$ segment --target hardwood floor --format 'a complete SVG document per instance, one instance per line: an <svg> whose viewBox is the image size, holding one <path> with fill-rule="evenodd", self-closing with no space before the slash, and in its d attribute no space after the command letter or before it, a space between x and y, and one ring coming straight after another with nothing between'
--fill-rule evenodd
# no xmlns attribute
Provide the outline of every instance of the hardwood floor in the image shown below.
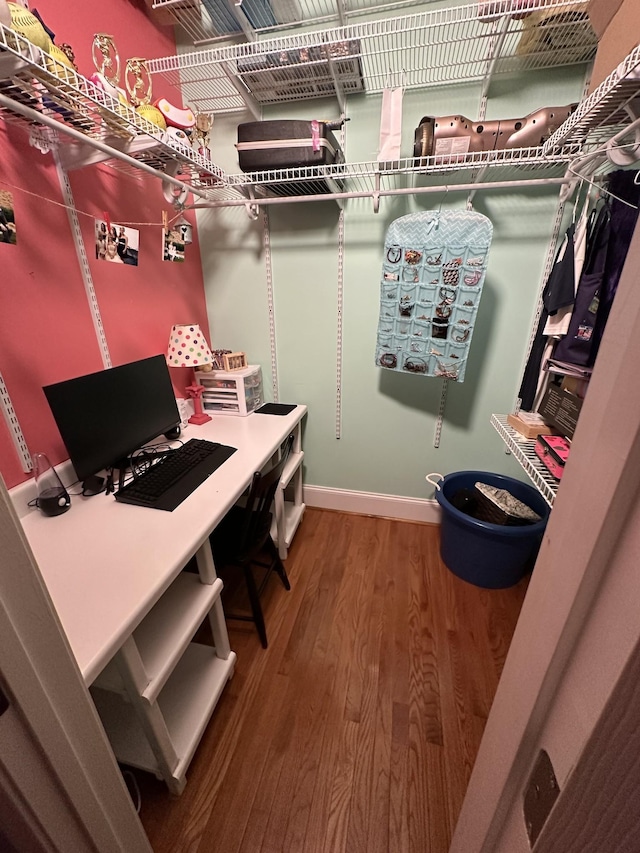
<svg viewBox="0 0 640 853"><path fill-rule="evenodd" d="M528 581L506 590L485 591L457 579L439 560L438 527L308 508L285 565L293 588L287 593L274 574L263 599L270 648L263 650L252 624L229 622L231 645L239 657L234 678L227 686L191 765L185 792L176 799L151 775L136 772L142 795L141 819L156 853L419 853L446 853Z"/></svg>

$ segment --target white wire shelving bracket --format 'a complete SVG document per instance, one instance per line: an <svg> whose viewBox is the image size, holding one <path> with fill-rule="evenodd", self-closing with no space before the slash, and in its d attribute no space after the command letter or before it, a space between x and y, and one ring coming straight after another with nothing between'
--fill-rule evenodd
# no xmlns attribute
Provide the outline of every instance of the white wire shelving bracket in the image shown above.
<svg viewBox="0 0 640 853"><path fill-rule="evenodd" d="M539 491L547 503L552 507L558 487L558 483L546 469L535 453L535 439L526 439L509 426L505 415L494 414L491 418L491 424L496 430L509 450Z"/></svg>
<svg viewBox="0 0 640 853"><path fill-rule="evenodd" d="M21 465L23 472L28 473L32 470L32 465L31 456L23 433L10 397L4 379L0 373L0 407L17 455Z"/></svg>
<svg viewBox="0 0 640 853"><path fill-rule="evenodd" d="M275 321L275 310L273 280L273 270L270 237L270 227L268 211L264 210L262 216L262 232L267 294L267 306L269 321L269 333L272 393L274 402L279 402L279 387L277 353L277 341Z"/></svg>
<svg viewBox="0 0 640 853"><path fill-rule="evenodd" d="M338 221L338 246L337 269L337 292L336 365L336 439L340 439L342 435L342 394L343 372L343 335L344 331L343 324L344 300L344 210L340 210Z"/></svg>
<svg viewBox="0 0 640 853"><path fill-rule="evenodd" d="M103 367L109 369L112 365L111 358L91 271L86 251L72 189L68 174L61 164L57 147L53 149L54 160L62 194L64 200L86 294L90 313L101 355Z"/></svg>

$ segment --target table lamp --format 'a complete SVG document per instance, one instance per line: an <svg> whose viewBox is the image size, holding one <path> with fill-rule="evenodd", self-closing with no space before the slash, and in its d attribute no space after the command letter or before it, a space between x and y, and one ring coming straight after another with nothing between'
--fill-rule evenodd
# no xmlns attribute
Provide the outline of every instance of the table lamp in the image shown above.
<svg viewBox="0 0 640 853"><path fill-rule="evenodd" d="M195 324L179 324L173 326L171 330L167 352L167 363L169 367L200 369L204 366L213 364L214 359L199 325ZM186 387L186 391L193 400L194 414L188 419L189 423L200 425L210 421L211 417L202 411L202 394L205 387L197 383L194 376L192 384Z"/></svg>

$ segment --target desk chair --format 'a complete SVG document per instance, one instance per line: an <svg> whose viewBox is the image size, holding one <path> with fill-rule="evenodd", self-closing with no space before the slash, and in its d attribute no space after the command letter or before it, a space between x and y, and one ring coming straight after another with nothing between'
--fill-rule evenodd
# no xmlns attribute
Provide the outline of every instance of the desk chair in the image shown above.
<svg viewBox="0 0 640 853"><path fill-rule="evenodd" d="M294 441L294 435L289 435L282 449L280 459L267 473L255 472L245 506L234 506L211 535L210 540L217 572L223 579L239 569L243 574L252 616L230 613L225 613L227 618L254 622L263 647L267 648L267 637L260 597L274 568L286 590L290 590L290 584L284 567L270 533L272 519L271 506ZM267 569L260 583L256 583L253 566L260 566ZM265 562L260 557L265 557L269 560Z"/></svg>

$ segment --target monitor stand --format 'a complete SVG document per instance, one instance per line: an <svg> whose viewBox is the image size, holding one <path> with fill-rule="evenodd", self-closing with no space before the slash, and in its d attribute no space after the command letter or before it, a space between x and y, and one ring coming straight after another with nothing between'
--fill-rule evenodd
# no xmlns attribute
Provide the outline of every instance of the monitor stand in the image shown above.
<svg viewBox="0 0 640 853"><path fill-rule="evenodd" d="M125 480L127 472L131 466L131 461L127 456L116 463L113 468L114 476L117 471L117 479L114 485L117 490L118 490L125 485Z"/></svg>

